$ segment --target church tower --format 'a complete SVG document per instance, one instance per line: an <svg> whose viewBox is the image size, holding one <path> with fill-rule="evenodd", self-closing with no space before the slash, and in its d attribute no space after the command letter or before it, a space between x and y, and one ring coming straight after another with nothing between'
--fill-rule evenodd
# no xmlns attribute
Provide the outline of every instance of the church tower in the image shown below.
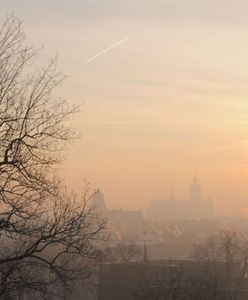
<svg viewBox="0 0 248 300"><path fill-rule="evenodd" d="M198 183L197 177L195 176L194 175L193 182L190 187L190 199L193 201L201 201L202 199L201 187L200 186Z"/></svg>
<svg viewBox="0 0 248 300"><path fill-rule="evenodd" d="M94 194L92 198L92 204L91 202L92 207L96 209L97 212L103 215L106 214L107 210L105 205L104 194L98 189Z"/></svg>

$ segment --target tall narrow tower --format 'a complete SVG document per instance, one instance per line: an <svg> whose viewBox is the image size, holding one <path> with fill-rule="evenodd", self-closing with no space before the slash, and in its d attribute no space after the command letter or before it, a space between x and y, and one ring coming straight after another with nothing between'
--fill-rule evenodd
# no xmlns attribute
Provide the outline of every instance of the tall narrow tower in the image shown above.
<svg viewBox="0 0 248 300"><path fill-rule="evenodd" d="M146 225L144 220L143 222L143 233L144 237L143 246L143 258L145 264L148 260L147 244L146 243Z"/></svg>
<svg viewBox="0 0 248 300"><path fill-rule="evenodd" d="M105 204L104 195L98 188L94 194L92 198L92 202L91 204L94 209L99 213L102 215L105 215L107 211Z"/></svg>
<svg viewBox="0 0 248 300"><path fill-rule="evenodd" d="M190 187L190 199L193 201L201 201L202 197L201 188L199 184L198 183L197 177L195 176L194 175L193 182Z"/></svg>

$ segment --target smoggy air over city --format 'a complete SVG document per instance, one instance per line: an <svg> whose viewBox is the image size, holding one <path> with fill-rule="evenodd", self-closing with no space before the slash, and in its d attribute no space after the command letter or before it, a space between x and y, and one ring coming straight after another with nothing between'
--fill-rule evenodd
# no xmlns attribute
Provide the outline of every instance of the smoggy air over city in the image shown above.
<svg viewBox="0 0 248 300"><path fill-rule="evenodd" d="M11 0L0 0L0 299L136 300L248 300L248 40L248 2L244 0L67 0Z"/></svg>

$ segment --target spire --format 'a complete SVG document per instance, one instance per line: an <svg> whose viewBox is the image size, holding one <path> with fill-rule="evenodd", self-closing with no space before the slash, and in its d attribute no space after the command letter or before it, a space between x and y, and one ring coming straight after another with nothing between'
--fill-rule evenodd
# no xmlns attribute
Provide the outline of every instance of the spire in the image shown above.
<svg viewBox="0 0 248 300"><path fill-rule="evenodd" d="M201 188L198 182L198 180L196 176L197 175L194 175L193 180L193 182L190 187L190 199L196 201L200 201L201 199Z"/></svg>
<svg viewBox="0 0 248 300"><path fill-rule="evenodd" d="M92 198L91 203L92 207L96 209L97 211L102 212L106 212L107 209L106 208L105 202L104 195L100 190L101 189L97 189L93 195Z"/></svg>
<svg viewBox="0 0 248 300"><path fill-rule="evenodd" d="M144 236L143 255L144 255L143 258L145 264L148 260L148 254L146 242L146 232L145 221L143 221L143 232Z"/></svg>

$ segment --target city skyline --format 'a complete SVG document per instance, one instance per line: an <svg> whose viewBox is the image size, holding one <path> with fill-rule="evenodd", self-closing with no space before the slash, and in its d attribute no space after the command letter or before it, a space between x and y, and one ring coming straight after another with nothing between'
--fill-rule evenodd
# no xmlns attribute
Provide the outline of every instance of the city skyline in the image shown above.
<svg viewBox="0 0 248 300"><path fill-rule="evenodd" d="M248 23L245 13L248 5L244 0L219 1L167 0L126 1L122 3L114 1L87 0L57 1L10 1L2 0L1 16L13 12L23 20L28 44L44 47L39 63L46 64L50 57L58 53L59 67L68 77L58 91L58 96L66 99L70 102L82 103L82 114L78 114L72 121L73 127L82 133L82 138L74 143L65 163L61 168L61 174L79 194L85 180L91 182L93 187L102 188L112 207L124 206L136 208L145 206L153 198L160 199L170 190L171 186L177 187L177 194L183 198L192 174L196 173L201 180L206 196L212 196L218 215L245 213L248 206L247 172L248 154L248 88L247 84L248 70L247 54L248 46L246 39ZM83 66L83 62L131 34L131 39L108 52L90 64Z"/></svg>

